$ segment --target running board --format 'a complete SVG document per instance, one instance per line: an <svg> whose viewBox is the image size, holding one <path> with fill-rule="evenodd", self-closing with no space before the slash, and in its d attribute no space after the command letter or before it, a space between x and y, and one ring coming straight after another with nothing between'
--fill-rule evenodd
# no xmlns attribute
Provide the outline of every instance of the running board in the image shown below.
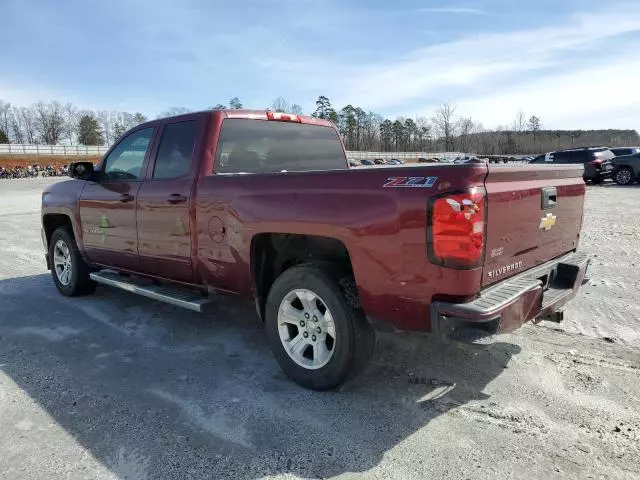
<svg viewBox="0 0 640 480"><path fill-rule="evenodd" d="M170 286L149 284L142 284L136 283L127 277L124 277L112 271L100 271L90 273L90 278L95 282L114 287L133 293L153 299L161 301L197 312L203 312L207 304L212 303L212 299L197 292L183 288Z"/></svg>

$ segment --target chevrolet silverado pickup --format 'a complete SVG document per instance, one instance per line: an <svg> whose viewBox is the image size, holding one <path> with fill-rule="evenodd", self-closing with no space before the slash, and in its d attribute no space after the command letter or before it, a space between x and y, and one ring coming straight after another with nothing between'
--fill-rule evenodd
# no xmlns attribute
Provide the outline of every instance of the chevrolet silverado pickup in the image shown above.
<svg viewBox="0 0 640 480"><path fill-rule="evenodd" d="M372 354L377 329L431 332L444 341L487 346L501 333L511 331L528 321L561 319L561 309L583 282L590 259L578 250L585 191L582 165L493 166L486 163L450 164L421 164L350 169L339 134L332 123L311 117L264 111L217 110L160 119L136 126L121 137L96 165L80 161L69 166L72 179L49 186L42 194L42 238L54 284L63 295L72 296L91 293L100 283L197 311L206 311L216 294L225 293L252 298L277 362L292 379L305 387L320 390L336 387L360 370Z"/></svg>

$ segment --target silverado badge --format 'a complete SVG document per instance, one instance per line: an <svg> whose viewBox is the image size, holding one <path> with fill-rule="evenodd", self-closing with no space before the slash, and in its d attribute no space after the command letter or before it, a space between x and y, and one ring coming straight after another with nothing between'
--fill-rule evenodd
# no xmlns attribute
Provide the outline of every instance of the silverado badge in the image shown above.
<svg viewBox="0 0 640 480"><path fill-rule="evenodd" d="M539 226L540 229L544 229L545 231L549 231L556 223L556 219L557 217L551 213L548 213L546 216L541 219Z"/></svg>

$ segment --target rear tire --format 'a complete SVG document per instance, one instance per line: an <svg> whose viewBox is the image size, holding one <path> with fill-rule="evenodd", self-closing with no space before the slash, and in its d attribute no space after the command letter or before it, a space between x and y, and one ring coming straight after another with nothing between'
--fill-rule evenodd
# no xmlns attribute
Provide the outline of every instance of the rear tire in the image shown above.
<svg viewBox="0 0 640 480"><path fill-rule="evenodd" d="M619 185L631 185L634 181L634 177L633 170L629 167L619 167L613 174L613 180Z"/></svg>
<svg viewBox="0 0 640 480"><path fill-rule="evenodd" d="M363 312L340 286L338 274L316 266L307 264L290 268L280 275L272 287L267 298L265 321L266 332L274 355L280 366L295 382L304 387L315 390L326 390L334 388L357 375L368 363L375 345L375 334L365 318Z"/></svg>
<svg viewBox="0 0 640 480"><path fill-rule="evenodd" d="M78 296L93 293L96 287L96 283L89 278L90 270L87 264L79 253L73 234L65 227L60 227L53 232L49 244L49 256L53 280L58 290L65 296Z"/></svg>

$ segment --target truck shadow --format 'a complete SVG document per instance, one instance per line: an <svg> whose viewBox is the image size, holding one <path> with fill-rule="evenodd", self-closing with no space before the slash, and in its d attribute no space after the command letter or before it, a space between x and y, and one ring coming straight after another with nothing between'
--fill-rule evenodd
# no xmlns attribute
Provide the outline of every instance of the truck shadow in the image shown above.
<svg viewBox="0 0 640 480"><path fill-rule="evenodd" d="M327 477L348 472L364 472L379 464L384 454L413 435L423 448L423 462L430 462L429 446L434 440L428 424L441 415L451 415L490 397L485 388L508 367L509 359L521 350L516 346L500 342L487 351L473 352L439 344L428 336L409 334L381 334L371 366L359 377L335 392L310 392L295 385L278 369L250 304L229 298L221 299L214 313L203 316L103 287L90 297L69 299L57 294L47 274L0 281L0 370L98 460L121 478L255 478L287 472L304 477ZM37 440L35 436L29 454L37 454ZM14 430L14 425L0 423L0 429Z"/></svg>

